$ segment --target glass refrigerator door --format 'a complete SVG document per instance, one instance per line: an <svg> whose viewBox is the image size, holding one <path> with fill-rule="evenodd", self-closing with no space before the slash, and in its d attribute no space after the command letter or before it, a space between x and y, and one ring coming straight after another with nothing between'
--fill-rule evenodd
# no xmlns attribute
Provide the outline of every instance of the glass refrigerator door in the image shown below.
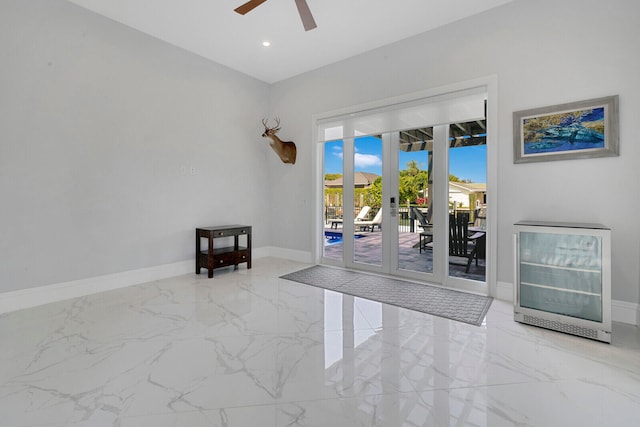
<svg viewBox="0 0 640 427"><path fill-rule="evenodd" d="M590 235L520 232L520 306L529 308L598 322L602 322L602 244L601 237Z"/></svg>

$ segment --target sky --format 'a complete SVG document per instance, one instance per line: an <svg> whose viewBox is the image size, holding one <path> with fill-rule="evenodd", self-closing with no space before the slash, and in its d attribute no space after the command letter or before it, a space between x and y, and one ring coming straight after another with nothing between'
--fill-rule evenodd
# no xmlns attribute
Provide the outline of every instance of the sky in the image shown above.
<svg viewBox="0 0 640 427"><path fill-rule="evenodd" d="M478 145L480 146L460 147L451 149L449 154L450 160L449 173L454 175L461 179L469 179L475 183L486 183L486 145ZM354 162L355 172L367 172L382 175L382 164L381 143L379 138L371 137L356 138ZM325 142L325 173L342 173L342 141ZM427 170L427 151L411 152L399 151L399 169L406 169L406 164L412 160L416 161L420 169Z"/></svg>

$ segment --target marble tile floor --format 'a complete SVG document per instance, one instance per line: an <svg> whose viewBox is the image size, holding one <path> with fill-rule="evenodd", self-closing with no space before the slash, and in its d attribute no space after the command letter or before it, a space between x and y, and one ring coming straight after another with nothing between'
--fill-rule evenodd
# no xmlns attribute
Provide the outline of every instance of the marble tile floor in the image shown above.
<svg viewBox="0 0 640 427"><path fill-rule="evenodd" d="M273 258L255 259L252 270L217 270L214 279L192 274L0 315L0 426L119 426L123 427L204 426L564 426L640 426L640 333L637 327L615 323L611 345L514 323L511 303L495 300L483 325L479 327L360 299L277 278L309 265Z"/></svg>

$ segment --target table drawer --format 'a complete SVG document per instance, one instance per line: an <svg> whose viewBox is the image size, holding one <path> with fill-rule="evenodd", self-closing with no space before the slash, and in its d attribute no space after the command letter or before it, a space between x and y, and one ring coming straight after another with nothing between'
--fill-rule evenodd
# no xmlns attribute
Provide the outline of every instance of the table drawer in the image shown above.
<svg viewBox="0 0 640 427"><path fill-rule="evenodd" d="M250 258L250 255L248 250L247 249L243 249L236 252L236 261L237 263L241 263L248 262Z"/></svg>
<svg viewBox="0 0 640 427"><path fill-rule="evenodd" d="M215 254L212 260L212 267L214 268L226 266L235 265L236 263L236 252L228 252L226 253Z"/></svg>
<svg viewBox="0 0 640 427"><path fill-rule="evenodd" d="M237 228L218 230L212 231L211 233L214 238L225 237L231 236L246 235L250 234L252 228L248 227L244 227L242 228Z"/></svg>

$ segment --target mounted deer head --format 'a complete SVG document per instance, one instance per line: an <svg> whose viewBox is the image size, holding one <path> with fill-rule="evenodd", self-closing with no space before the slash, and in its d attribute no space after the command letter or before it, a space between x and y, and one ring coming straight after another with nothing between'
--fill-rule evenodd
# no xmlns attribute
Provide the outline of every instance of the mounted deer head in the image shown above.
<svg viewBox="0 0 640 427"><path fill-rule="evenodd" d="M295 143L288 141L283 141L275 135L280 129L280 119L276 117L276 124L274 128L269 127L266 119L261 120L265 130L261 137L270 139L270 145L284 163L288 163L295 164L297 151Z"/></svg>

